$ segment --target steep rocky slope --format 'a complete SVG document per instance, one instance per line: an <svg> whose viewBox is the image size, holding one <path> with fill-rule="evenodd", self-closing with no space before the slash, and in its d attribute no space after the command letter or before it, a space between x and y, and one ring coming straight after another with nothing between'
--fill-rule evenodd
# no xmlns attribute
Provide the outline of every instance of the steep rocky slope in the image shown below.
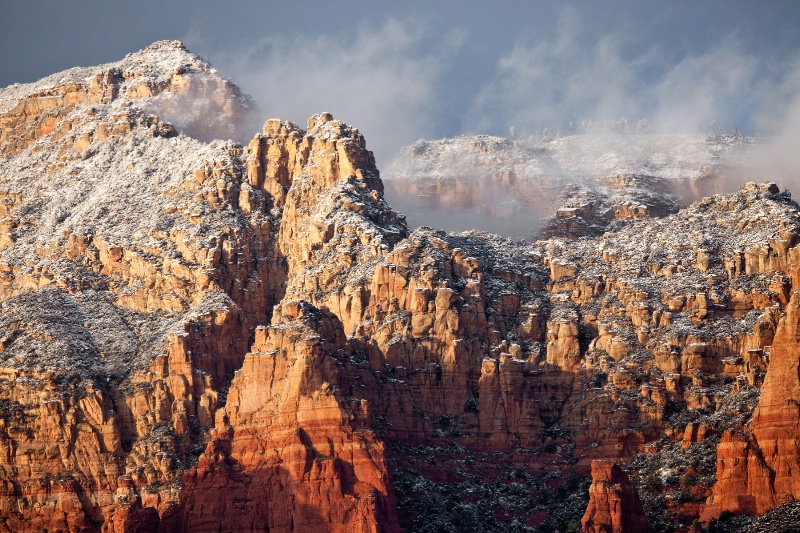
<svg viewBox="0 0 800 533"><path fill-rule="evenodd" d="M573 232L528 244L476 231L448 234L424 226L410 233L404 218L387 205L374 159L359 131L324 113L311 118L306 127L270 119L246 146L230 141L202 141L217 130L228 136L247 120L250 101L179 43L162 42L111 65L70 71L0 91L0 483L0 531L365 531L561 531L586 527L588 531L645 530L634 489L653 529L671 531L729 512L761 513L796 496L791 481L795 412L780 403L797 395L796 337L800 218L797 204L774 184L749 184L734 194L713 196L667 216L635 220L598 236L577 238ZM637 510L637 519L621 518L614 505ZM619 467L593 459L627 464L630 487Z"/></svg>
<svg viewBox="0 0 800 533"><path fill-rule="evenodd" d="M704 513L707 518L715 517L723 510L754 515L759 515L783 503L794 501L800 496L800 483L795 474L800 466L800 456L797 444L800 437L800 413L798 406L800 391L798 331L800 298L800 292L794 292L780 320L771 354L770 368L763 385L760 399L747 434L731 429L725 433L718 447L718 480Z"/></svg>

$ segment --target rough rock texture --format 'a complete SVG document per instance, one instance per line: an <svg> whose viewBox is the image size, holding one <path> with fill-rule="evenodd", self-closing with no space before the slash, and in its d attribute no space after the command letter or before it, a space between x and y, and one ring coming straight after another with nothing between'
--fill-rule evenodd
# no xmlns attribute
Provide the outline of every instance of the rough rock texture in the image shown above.
<svg viewBox="0 0 800 533"><path fill-rule="evenodd" d="M158 43L115 64L69 71L30 86L14 86L3 91L3 199L2 312L3 406L10 417L3 417L5 527L9 529L102 529L110 531L203 530L207 510L181 495L197 478L189 470L204 448L235 371L242 367L253 338L257 339L286 288L287 278L308 258L287 261L284 249L313 247L317 234L300 241L310 222L300 212L341 178L344 201L363 199L386 213L380 224L394 216L371 187L378 173L360 135L323 114L315 119L308 134L290 124L270 122L251 144L253 154L230 142L199 143L182 132L201 137L212 132L233 133L250 103L205 63L176 43ZM388 515L388 532L396 522L390 479L382 460L382 443L348 425L350 407L333 402L329 421L312 440L342 424L340 457L320 452L314 474L323 486L332 482L331 509L313 525L340 522L342 530L376 530L378 519ZM296 449L301 422L286 420L278 463L293 463L301 471L286 470L302 484L304 463ZM298 197L283 219L281 193L295 178L308 184L306 206ZM302 505L291 487L280 494L316 514L319 498ZM228 508L227 516L260 529L260 515L242 516ZM303 524L303 515L286 511L274 523ZM315 381L295 394L295 401L323 386ZM289 365L303 374L294 357L312 357L289 349ZM292 149L293 175L280 157ZM153 110L171 118L181 130L152 114ZM260 153L259 142L274 148L271 154ZM291 238L277 239L282 223ZM356 502L342 506L341 499L353 494ZM402 222L389 241L404 235ZM262 468L252 475L269 481ZM249 422L264 429L265 418ZM370 234L367 245L382 246ZM52 129L41 127L52 114ZM225 522L207 527L240 527ZM331 192L333 207L343 200ZM282 409L292 413L291 397Z"/></svg>
<svg viewBox="0 0 800 533"><path fill-rule="evenodd" d="M568 228L530 244L475 231L448 234L424 226L410 233L403 217L387 206L375 161L359 131L323 112L303 127L270 119L245 147L232 141L202 142L217 130L229 137L247 117L249 101L180 43L160 43L111 65L66 71L36 83L0 90L0 512L0 531L504 531L577 529L588 502L588 476L595 458L626 464L653 527L674 532L713 512L737 486L725 460L741 449L774 449L780 459L768 483L743 469L767 494L762 506L735 510L758 513L791 497L791 422L779 404L781 396L795 397L791 355L796 327L800 222L799 206L773 184L748 184L737 192L709 197L665 217L635 215L592 238ZM753 437L742 436L769 367L763 402L752 424ZM672 200L644 181L640 191L669 206ZM715 487L718 442L721 475Z"/></svg>
<svg viewBox="0 0 800 533"><path fill-rule="evenodd" d="M762 387L760 399L747 433L730 429L724 434L717 450L717 483L703 515L705 519L715 518L724 511L754 515L759 515L779 505L800 498L800 483L797 473L800 468L800 407L800 377L798 368L800 360L800 292L795 291L780 320L772 348L770 365Z"/></svg>
<svg viewBox="0 0 800 533"><path fill-rule="evenodd" d="M397 519L391 483L384 455L384 445L368 427L363 404L349 404L336 385L340 380L338 367L349 354L341 325L336 318L301 301L284 302L269 328L257 330L254 346L231 385L224 411L219 411L215 437L196 466L184 479L182 498L186 517L184 528L188 531L254 531L266 527L271 531L306 531L319 530L345 532L397 531ZM243 513L242 502L252 502Z"/></svg>
<svg viewBox="0 0 800 533"><path fill-rule="evenodd" d="M581 520L582 532L587 533L647 533L653 531L649 525L639 498L627 475L614 462L597 460L591 464L592 483L589 489L590 500L586 512Z"/></svg>

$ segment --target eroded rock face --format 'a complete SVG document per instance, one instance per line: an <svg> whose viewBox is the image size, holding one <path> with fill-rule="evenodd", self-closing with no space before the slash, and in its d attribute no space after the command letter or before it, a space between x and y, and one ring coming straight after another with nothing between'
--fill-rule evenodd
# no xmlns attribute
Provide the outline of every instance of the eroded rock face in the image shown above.
<svg viewBox="0 0 800 533"><path fill-rule="evenodd" d="M781 504L797 500L800 495L800 485L796 473L800 467L800 456L797 445L800 438L798 401L800 401L800 377L798 370L800 347L798 328L800 321L800 292L795 291L785 309L785 315L781 318L772 348L770 366L764 381L759 402L748 433L730 430L724 435L718 447L718 481L703 515L705 519L715 518L723 511L753 515L760 515Z"/></svg>
<svg viewBox="0 0 800 533"><path fill-rule="evenodd" d="M592 484L589 489L590 500L586 512L581 520L582 532L587 533L648 533L653 531L649 525L639 498L627 475L614 462L597 460L591 464Z"/></svg>
<svg viewBox="0 0 800 533"><path fill-rule="evenodd" d="M430 525L492 531L527 526L560 529L577 526L584 511L586 478L595 459L630 462L633 480L672 502L676 528L699 517L713 477L696 464L696 491L673 498L669 471L659 482L640 453L669 455L675 465L719 440L720 474L755 442L782 457L765 503L723 507L715 492L708 509L760 512L791 495L791 429L779 399L795 396L790 379L796 309L798 206L773 184L750 184L733 194L710 197L665 218L641 218L633 207L620 215L632 219L599 237L574 240L567 234L528 244L476 231L450 234L424 227L409 233L404 218L387 205L374 159L359 131L325 113L311 117L306 128L271 119L246 147L232 142L201 142L198 131L234 131L247 111L248 99L177 43L159 43L116 64L65 72L37 83L0 90L0 200L0 506L6 530L161 531L396 531ZM598 466L592 525L613 524L612 502L636 502L632 489L614 490L619 468ZM750 441L739 436L753 399L770 367ZM718 494L752 489L725 488L734 475L719 477ZM734 463L762 488L747 460ZM188 98L203 98L199 107L186 106ZM610 522L597 513L606 505Z"/></svg>
<svg viewBox="0 0 800 533"><path fill-rule="evenodd" d="M18 154L44 136L50 143L63 141L62 146L82 152L91 145L110 137L131 132L137 122L147 122L147 115L158 116L161 120L147 124L155 135L176 135L176 127L187 134L206 140L240 135L251 120L248 115L254 104L235 85L224 79L205 61L188 53L183 45L176 41L156 42L146 49L128 56L120 62L88 68L75 68L51 76L33 84L15 85L3 89L0 125L0 141L5 155ZM98 121L95 127L86 127L87 118ZM132 107L141 113L128 113L125 108Z"/></svg>
<svg viewBox="0 0 800 533"><path fill-rule="evenodd" d="M242 368L232 382L225 408L219 411L214 437L195 468L185 476L182 497L186 531L257 530L266 526L271 531L319 530L345 532L398 531L394 495L384 456L384 445L368 427L368 414L365 402L351 402L339 389L339 368L351 356L341 324L336 317L295 299L284 303L274 317L272 327L257 330L253 351L247 354ZM248 513L238 510L243 501L250 502Z"/></svg>
<svg viewBox="0 0 800 533"><path fill-rule="evenodd" d="M190 459L199 429L213 426L220 388L229 381L249 346L248 331L268 318L271 291L252 290L257 285L281 286L281 268L262 259L272 255L270 216L239 203L241 178L235 172L242 149L231 143L204 144L181 134L153 112L163 113L194 135L218 128L231 133L249 105L235 87L221 79L210 66L176 43L158 43L115 64L68 71L31 85L13 86L1 91L3 228L0 274L2 305L2 356L6 381L1 394L16 420L4 428L5 526L13 530L122 528L125 521L146 529L177 502L180 465ZM182 108L189 96L197 98L198 109Z"/></svg>
<svg viewBox="0 0 800 533"><path fill-rule="evenodd" d="M332 211L343 202L367 199L379 224L394 216L382 200L373 159L357 132L325 115L316 116L311 135L289 124L269 122L247 151L232 143L203 144L183 135L234 131L250 103L203 62L176 43L159 43L116 64L70 72L32 85L4 90L4 183L2 279L2 353L7 369L3 394L12 427L4 426L7 525L14 531L38 527L146 531L202 528L209 509L182 495L181 485L193 483L188 470L204 447L235 370L242 368L258 325L268 326L273 306L281 301L288 280L309 259L291 248L321 247L327 242L306 230L312 201L341 181L341 193L329 193ZM321 454L314 474L322 486L331 483L331 509L313 524L341 523L341 530L384 530L377 520L396 525L390 478L382 462L382 442L357 431L362 425L343 429L341 458ZM285 421L285 457L296 457L297 436L307 428L315 439L321 438L315 424ZM284 216L280 209L294 178L307 186ZM347 425L349 407L332 403L330 426ZM303 524L302 514L283 513L274 523ZM197 115L175 115L192 102L205 102ZM258 528L259 513L248 517L229 512L242 522ZM175 121L181 132L154 115L143 114L155 110ZM303 485L303 462L298 459L295 485ZM393 242L405 235L405 225L398 219ZM386 249L368 236L365 251ZM57 118L51 130L39 125L51 115ZM42 93L59 95L43 107ZM299 492L290 488L281 493L292 501ZM313 490L306 506L318 511ZM86 138L63 133L78 130L90 132ZM111 84L100 95L97 79ZM104 127L110 119L127 127ZM266 154L260 145L277 147ZM314 393L310 385L299 397ZM354 496L356 503L339 505Z"/></svg>

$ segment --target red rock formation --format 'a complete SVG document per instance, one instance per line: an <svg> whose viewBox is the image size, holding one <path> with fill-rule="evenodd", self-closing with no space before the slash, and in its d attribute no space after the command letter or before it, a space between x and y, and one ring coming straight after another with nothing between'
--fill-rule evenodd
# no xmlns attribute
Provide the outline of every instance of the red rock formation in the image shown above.
<svg viewBox="0 0 800 533"><path fill-rule="evenodd" d="M276 313L273 326L258 330L253 349L233 381L225 408L219 412L216 436L194 469L185 476L181 498L184 505L184 527L186 531L254 530L266 526L271 531L398 532L393 490L384 457L383 445L366 425L365 405L358 402L350 405L339 387L339 368L350 355L340 323L336 318L301 301L288 301Z"/></svg>
<svg viewBox="0 0 800 533"><path fill-rule="evenodd" d="M533 498L562 483L554 474L581 472L595 457L624 462L664 436L689 452L704 436L729 429L713 419L705 426L674 423L668 415L677 408L713 412L740 388L759 386L778 318L788 299L789 276L800 269L797 207L772 185L750 185L738 193L705 200L667 219L654 219L592 239L520 243L477 232L453 235L423 227L409 235L403 218L385 203L376 164L360 132L326 114L312 116L307 129L271 119L246 148L232 142L204 143L177 132L201 127L206 119L238 122L247 102L203 62L175 43L161 43L111 66L82 70L0 92L0 134L5 156L0 162L0 530L171 531L255 530L398 531L398 501L406 511L418 502L395 497L394 472L434 476L451 497L464 501L459 482L495 488L497 480L528 479L533 496L520 496L517 481L508 485L526 516L512 516L507 495L487 508L503 524L518 519L537 525ZM794 386L770 374L769 386L779 391L759 412L755 425L780 456L793 453L772 427L791 435L778 398ZM205 114L183 116L178 101L194 95L209 97ZM786 320L772 356L794 349L786 331ZM420 471L402 456L408 446L426 466ZM793 492L783 472L772 490ZM729 431L719 449L733 449L740 444ZM467 474L476 456L489 463ZM446 468L431 464L447 454Z"/></svg>
<svg viewBox="0 0 800 533"><path fill-rule="evenodd" d="M653 531L649 525L638 496L628 477L617 464L607 461L594 460L591 465L592 483L589 490L590 499L589 504L583 517L581 523L583 533L648 533Z"/></svg>
<svg viewBox="0 0 800 533"><path fill-rule="evenodd" d="M730 187L730 176L724 186L718 170L721 165L712 139L700 137L620 136L605 147L613 157L600 148L606 141L594 135L573 135L552 139L513 139L476 135L429 141L420 140L400 151L386 171L387 195L394 206L423 224L455 230L472 229L478 217L482 228L520 237L535 236L539 227L543 236L574 239L601 234L608 228L675 212L679 207ZM734 152L748 145L740 138L723 139ZM681 140L680 154L670 154ZM690 155L684 143L694 144ZM680 160L681 167L672 166Z"/></svg>
<svg viewBox="0 0 800 533"><path fill-rule="evenodd" d="M358 180L371 186L363 193L380 209L389 210L374 191L377 171L356 130L355 148L349 146L347 136L319 130L320 142L291 125L269 122L243 165L241 149L228 145L183 165L177 155L196 144L189 138L166 140L177 133L154 116L140 117L140 106L175 116L171 105L190 96L202 100L205 91L214 92L213 106L198 117L181 117L181 128L197 136L203 120L239 121L242 108L237 89L222 82L208 66L176 43L159 43L122 61L119 77L114 67L102 74L111 87L97 98L82 78L68 86L42 84L52 94L69 93L42 108L42 96L24 86L9 95L20 102L3 116L3 140L20 140L5 152L13 156L36 142L51 144L50 157L74 165L71 150L109 150L110 134L138 144L139 158L126 166L143 206L153 202L162 227L141 226L139 209L129 220L125 204L117 212L117 223L95 222L89 234L65 231L38 256L47 265L63 256L72 263L59 275L14 259L26 245L14 235L4 233L10 252L0 260L0 294L14 305L7 323L24 334L3 332L0 351L35 350L35 342L65 342L67 357L82 370L83 359L73 357L78 346L99 345L97 366L117 364L104 380L126 378L122 387L92 387L79 372L65 388L61 366L44 375L29 370L38 360L23 360L22 368L5 370L17 385L3 389L3 398L25 429L4 426L0 437L7 451L2 475L8 508L4 523L17 530L38 526L51 529L84 528L98 523L110 531L133 531L175 527L203 519L185 518L177 504L184 460L207 439L205 427L213 426L221 391L241 366L256 324L267 324L273 305L281 299L287 271L276 241L277 221L266 214L271 207L280 205L293 179L308 175L317 188L292 204L284 221L299 227L306 219L293 216L294 210L312 208L318 196L338 181ZM363 428L363 421L339 439L344 442L343 458L319 454L315 476L320 487L330 483L331 517L317 520L318 525L340 521L345 531L361 519L367 532L375 529L377 512L392 529L394 510L381 444ZM87 301L80 289L109 290L110 294L88 304L99 309L73 330L54 336L46 332ZM21 221L17 210L25 194L5 194L2 214L10 231L36 220ZM162 156L167 142L173 159L160 165L169 175L167 186L154 190L146 162ZM131 371L130 349L135 357L139 341L152 334L155 354ZM127 129L105 128L107 107L123 108ZM56 121L53 130L32 127L53 108L72 122ZM287 457L294 457L299 427L286 427ZM74 298L57 291L27 292L52 283L78 292ZM84 140L64 136L70 128L95 131ZM162 333L164 313L185 313ZM320 128L343 128L328 115L319 120ZM343 405L334 424L347 425L349 408ZM316 246L312 240L286 239L296 247ZM292 268L308 259L300 252L292 255ZM314 439L321 439L313 421L307 424ZM282 492L291 500L303 490ZM30 409L40 404L38 416L31 418ZM307 482L297 473L295 485ZM123 165L117 157L110 164Z"/></svg>
<svg viewBox="0 0 800 533"><path fill-rule="evenodd" d="M723 511L759 515L782 503L800 499L800 479L797 475L800 466L800 361L800 291L794 291L778 326L771 352L769 368L762 387L759 402L754 414L749 435L732 429L724 434L717 451L717 483L703 513L704 521L716 517Z"/></svg>

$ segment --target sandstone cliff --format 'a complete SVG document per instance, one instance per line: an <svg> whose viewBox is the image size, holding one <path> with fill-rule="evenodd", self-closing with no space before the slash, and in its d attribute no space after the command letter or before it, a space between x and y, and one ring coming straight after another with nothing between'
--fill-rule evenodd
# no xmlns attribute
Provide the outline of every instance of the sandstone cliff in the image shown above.
<svg viewBox="0 0 800 533"><path fill-rule="evenodd" d="M592 461L592 484L589 489L590 499L586 512L581 521L583 533L646 533L651 531L638 496L627 475L614 462L604 461Z"/></svg>
<svg viewBox="0 0 800 533"><path fill-rule="evenodd" d="M797 500L800 494L796 473L800 465L797 443L800 438L798 401L800 393L798 326L800 322L800 292L795 291L785 309L779 324L771 352L771 361L751 423L744 428L746 432L730 430L724 434L717 450L717 483L703 515L705 519L716 518L722 511L759 515L781 504Z"/></svg>
<svg viewBox="0 0 800 533"><path fill-rule="evenodd" d="M674 531L723 509L760 513L792 496L790 422L778 400L791 389L791 352L796 321L799 207L773 184L749 184L735 193L709 197L667 216L637 217L591 239L556 231L546 240L524 243L476 231L448 234L424 226L410 233L404 217L388 206L375 161L359 131L323 112L305 126L270 119L248 144L206 139L218 130L228 137L246 122L250 101L179 44L165 41L110 65L69 71L0 93L0 531L306 531L561 530L578 527L591 493L595 507L620 495L599 482L587 493L593 459L625 463L653 527ZM757 506L726 507L724 496L750 490L727 474L726 457L772 445L786 469L767 481L745 471L766 494ZM742 432L764 382L764 392L749 442ZM619 501L636 502L627 487Z"/></svg>

